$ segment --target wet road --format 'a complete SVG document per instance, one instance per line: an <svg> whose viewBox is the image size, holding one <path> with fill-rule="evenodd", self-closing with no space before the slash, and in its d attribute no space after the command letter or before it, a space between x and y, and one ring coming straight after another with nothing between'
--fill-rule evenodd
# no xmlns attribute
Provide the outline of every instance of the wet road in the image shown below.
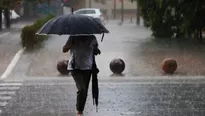
<svg viewBox="0 0 205 116"><path fill-rule="evenodd" d="M165 80L161 79L159 80L148 80L126 81L111 81L105 80L100 82L100 95L99 112L97 113L95 112L95 108L92 104L91 89L89 92L88 99L85 110L85 116L203 116L205 112L205 108L204 79L196 80ZM74 84L72 80L68 79L56 79L27 80L21 81L8 80L0 83L0 106L1 116L67 116L74 116L75 110L75 93L76 89Z"/></svg>
<svg viewBox="0 0 205 116"><path fill-rule="evenodd" d="M29 22L20 22L18 23L12 24L10 29L3 29L0 33L0 65L1 63L0 68L0 75L4 72L11 61L15 55L18 51L19 50L21 49L21 45L20 41L21 43L20 36L21 28L27 24L29 24Z"/></svg>
<svg viewBox="0 0 205 116"><path fill-rule="evenodd" d="M89 92L88 101L86 107L85 116L203 116L205 112L205 103L204 85L205 81L204 77L188 77L187 75L198 75L205 74L203 65L205 61L203 53L205 49L201 46L192 46L192 43L188 46L181 43L173 44L163 41L155 42L150 39L150 31L141 26L136 26L132 24L127 24L120 26L116 23L106 25L111 32L110 34L105 36L105 41L99 44L102 51L101 55L97 57L98 66L101 70L99 79L100 81L100 94L99 113L95 113L95 107L92 103L91 89ZM40 49L38 49L32 52L25 52L10 76L7 80L0 82L0 115L5 116L70 116L74 115L75 109L75 95L76 89L71 77L65 77L59 78L59 74L56 69L56 63L61 59L67 59L67 55L62 53L61 54L61 49L67 38L68 37L63 36L59 37L53 37L45 41L45 45ZM179 63L179 68L174 76L166 77L161 77L163 74L160 69L160 62L167 57L175 57ZM126 70L124 71L125 77L111 77L112 73L109 69L109 62L116 57L122 58L126 63ZM100 40L100 36L98 36L98 40ZM185 75L184 78L180 75Z"/></svg>
<svg viewBox="0 0 205 116"><path fill-rule="evenodd" d="M113 58L121 58L125 61L126 67L123 73L125 78L132 76L138 77L139 76L163 76L165 75L161 69L161 63L164 59L168 57L175 58L178 63L178 68L174 76L190 76L205 75L205 66L204 68L205 60L205 55L203 54L205 51L205 45L197 45L196 43L188 41L183 41L179 42L173 41L171 42L165 39L164 41L162 40L153 41L151 37L151 32L147 29L142 26L137 26L133 23L126 23L122 25L118 25L118 22L114 21L110 21L106 26L111 33L110 34L106 34L103 42L100 42L101 36L97 35L100 46L102 53L100 56L97 56L97 63L100 70L99 76L103 78L108 77L112 78L112 73L109 68L109 64ZM62 54L61 50L67 39L67 36L54 36L49 38L41 48L33 52L26 52L21 58L18 64L9 77L17 77L17 78L21 76L26 77L55 77L60 75L56 68L56 65L58 61L63 59L67 59L67 54Z"/></svg>
<svg viewBox="0 0 205 116"><path fill-rule="evenodd" d="M126 68L124 72L126 76L134 76L138 75L138 72L142 72L143 70L144 74L145 74L151 70L155 70L154 69L145 67L140 55L139 56L140 52L141 51L136 49L140 46L141 42L146 40L146 38L150 36L150 32L145 28L141 26L138 26L138 27L134 24L125 24L121 26L120 27L117 23L119 22L115 22L111 24L110 23L105 26L110 30L111 34L106 34L103 42L100 42L102 36L98 35L97 35L100 46L102 53L100 56L97 56L97 63L100 70L99 76L109 76L113 75L109 68L109 64L113 58L121 58L125 61L126 65ZM18 75L26 75L31 77L34 76L47 76L52 76L54 77L59 76L59 72L56 69L56 64L59 60L63 59L67 59L67 54L63 54L61 51L62 47L65 43L67 39L67 36L57 36L49 38L46 42L44 46L40 49L32 53L25 53L22 57L12 74L11 73L10 77L14 77L14 76L18 77ZM25 64L27 64L26 66L25 68Z"/></svg>

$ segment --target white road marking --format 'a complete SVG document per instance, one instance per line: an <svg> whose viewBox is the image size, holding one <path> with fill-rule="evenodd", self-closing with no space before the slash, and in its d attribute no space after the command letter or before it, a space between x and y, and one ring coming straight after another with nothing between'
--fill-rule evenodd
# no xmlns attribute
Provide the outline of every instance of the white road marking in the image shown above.
<svg viewBox="0 0 205 116"><path fill-rule="evenodd" d="M8 101L9 100L13 97L11 96L0 96L0 100Z"/></svg>
<svg viewBox="0 0 205 116"><path fill-rule="evenodd" d="M20 87L0 87L0 90L16 90L20 89Z"/></svg>
<svg viewBox="0 0 205 116"><path fill-rule="evenodd" d="M0 86L21 86L23 84L21 83L0 83Z"/></svg>
<svg viewBox="0 0 205 116"><path fill-rule="evenodd" d="M11 62L8 66L5 72L2 74L1 79L7 78L8 76L11 72L17 63L23 53L25 49L22 49L18 51L15 56Z"/></svg>
<svg viewBox="0 0 205 116"><path fill-rule="evenodd" d="M0 91L0 95L13 95L17 92L14 91Z"/></svg>
<svg viewBox="0 0 205 116"><path fill-rule="evenodd" d="M5 36L9 34L11 32L7 32L5 33L0 35L0 38Z"/></svg>
<svg viewBox="0 0 205 116"><path fill-rule="evenodd" d="M12 99L13 95L17 94L16 93L16 90L20 89L20 86L23 84L19 82L3 82L5 83L0 83L0 116L2 112L4 107L6 107L6 106L11 99Z"/></svg>

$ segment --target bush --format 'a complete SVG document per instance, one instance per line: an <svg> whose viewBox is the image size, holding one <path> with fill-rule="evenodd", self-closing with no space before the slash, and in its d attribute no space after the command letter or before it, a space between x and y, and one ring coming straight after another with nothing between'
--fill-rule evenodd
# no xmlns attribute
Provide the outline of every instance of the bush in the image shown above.
<svg viewBox="0 0 205 116"><path fill-rule="evenodd" d="M46 22L55 17L55 15L49 15L45 17L37 20L33 25L37 26L35 27L39 29L46 23L48 23Z"/></svg>
<svg viewBox="0 0 205 116"><path fill-rule="evenodd" d="M54 17L56 16L53 15L49 15L36 21L34 24L25 26L22 30L21 35L21 40L22 46L26 48L27 49L33 49L35 45L40 43L44 40L47 39L47 36L42 36L36 35L36 32L48 21Z"/></svg>
<svg viewBox="0 0 205 116"><path fill-rule="evenodd" d="M141 8L143 18L146 26L151 28L152 31L154 36L160 38L166 38L164 37L171 38L184 38L189 37L195 34L197 38L202 38L202 33L201 33L205 27L205 14L204 16L205 10L205 2L202 0L134 0L138 2Z"/></svg>
<svg viewBox="0 0 205 116"><path fill-rule="evenodd" d="M33 48L35 44L39 43L37 41L37 39L35 34L37 30L37 28L32 25L30 26L26 26L22 29L21 38L22 42L22 46L28 48Z"/></svg>

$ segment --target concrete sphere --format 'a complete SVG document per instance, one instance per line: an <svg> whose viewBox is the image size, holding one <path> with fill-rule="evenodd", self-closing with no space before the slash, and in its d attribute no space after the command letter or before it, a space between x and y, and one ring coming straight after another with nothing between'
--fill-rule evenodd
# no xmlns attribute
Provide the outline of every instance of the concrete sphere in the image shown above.
<svg viewBox="0 0 205 116"><path fill-rule="evenodd" d="M57 70L63 75L65 75L69 73L69 71L67 69L68 64L68 60L60 60L62 61L58 61L57 66Z"/></svg>
<svg viewBox="0 0 205 116"><path fill-rule="evenodd" d="M125 67L125 64L123 60L119 58L115 58L117 59L113 59L110 63L110 70L115 74L120 74L124 71Z"/></svg>
<svg viewBox="0 0 205 116"><path fill-rule="evenodd" d="M163 60L162 65L162 69L165 73L170 74L172 74L176 71L177 67L177 61L175 59L169 58L167 58Z"/></svg>

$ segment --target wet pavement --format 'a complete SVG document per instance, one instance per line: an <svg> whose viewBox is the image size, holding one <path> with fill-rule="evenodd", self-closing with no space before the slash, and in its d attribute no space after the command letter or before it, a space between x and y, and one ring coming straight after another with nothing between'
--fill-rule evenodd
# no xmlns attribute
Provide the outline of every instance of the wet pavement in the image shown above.
<svg viewBox="0 0 205 116"><path fill-rule="evenodd" d="M137 25L131 23L127 23L121 26L118 25L118 21L114 21L116 22L111 22L105 25L110 30L111 34L106 34L103 42L100 42L101 38L101 35L97 35L100 46L102 53L100 56L97 56L97 63L100 70L99 76L109 76L113 75L109 68L109 64L111 60L117 57L121 58L125 61L126 65L126 67L125 72L126 76L134 75L135 76L139 74L134 70L136 69L140 69L140 73L143 69L146 73L153 69L149 69L146 67L139 68L139 66L135 64L145 65L141 61L141 57L137 51L136 53L136 48L141 45L140 44L142 40L143 41L148 37L150 36L150 32L145 28L141 26L135 26ZM59 76L59 72L56 69L56 65L59 60L63 59L67 59L67 54L63 54L61 51L62 47L65 43L68 37L66 36L55 36L50 38L46 41L44 46L40 49L39 49L32 53L28 52L23 55L20 60L10 77L20 77L17 75L24 75L32 77L46 76L52 76L54 77ZM24 64L27 64L25 68L22 68L26 65ZM135 55L137 56L132 56ZM132 61L134 62L129 62Z"/></svg>
<svg viewBox="0 0 205 116"><path fill-rule="evenodd" d="M0 62L1 66L0 67L0 75L4 72L11 61L15 55L22 47L21 48L21 44L20 41L21 43L20 36L21 28L27 24L30 24L30 22L18 22L20 23L16 23L11 25L11 29L5 29L0 32Z"/></svg>
<svg viewBox="0 0 205 116"><path fill-rule="evenodd" d="M91 90L89 90L88 98L85 110L85 116L203 116L205 112L205 106L204 102L205 98L204 89L204 79L192 80L165 80L161 79L159 80L148 80L126 81L118 81L120 82L105 80L100 82L99 112L97 114L95 111L95 106L93 106L92 101ZM73 81L68 79L56 79L26 80L22 81L18 80L6 81L0 83L0 93L8 91L6 97L11 96L11 98L5 100L5 97L0 96L0 106L1 116L68 116L74 116L75 110L75 96L76 89ZM16 92L13 94L8 96L8 92Z"/></svg>
<svg viewBox="0 0 205 116"><path fill-rule="evenodd" d="M112 73L109 68L109 64L113 58L122 58L125 62L126 65L125 70L123 73L124 77L136 76L163 76L165 75L161 68L161 63L165 58L170 57L176 59L178 63L178 68L174 76L192 76L205 75L205 66L204 68L205 60L205 54L204 56L205 49L204 45L198 45L193 42L188 41L178 42L174 41L170 42L170 41L166 39L162 40L156 40L154 41L151 37L151 32L146 28L141 25L136 27L135 23L129 23L128 21L122 25L117 24L121 21L110 21L105 25L111 33L110 34L106 34L103 42L100 42L101 36L97 35L100 46L102 53L100 56L97 56L97 63L100 70L99 76L104 77L113 77ZM38 49L33 52L26 52L21 58L18 64L14 70L10 77L17 77L21 76L36 77L52 77L61 76L57 70L56 65L58 61L63 59L67 59L67 54L62 54L61 50L67 39L67 36L53 36L48 39L40 49Z"/></svg>
<svg viewBox="0 0 205 116"><path fill-rule="evenodd" d="M84 116L203 116L205 112L205 99L204 88L205 79L203 75L205 71L203 64L205 64L204 47L190 42L188 46L186 42L176 43L172 43L164 41L153 41L150 37L151 32L142 26L137 26L131 23L120 25L119 26L117 21L111 22L105 26L112 32L108 35L105 35L105 39L102 43L100 42L101 55L97 57L97 64L100 69L99 78L100 88L99 111L97 114L95 111L95 107L92 103L91 89L90 88ZM56 69L56 63L62 59L67 59L67 54L62 54L61 49L67 39L67 36L58 36L49 38L41 48L31 52L25 52L9 77L5 80L0 81L0 116L74 116L75 112L75 103L76 89L73 80L70 76L61 77ZM176 74L167 76L161 70L160 66L162 60L167 57L174 57L179 63L179 67ZM126 62L126 67L123 77L113 76L109 68L109 64L112 59L117 57L121 58ZM7 49L12 46L16 49L19 45L17 39L8 36L14 36L16 33L11 33L14 35L6 35L9 37L1 39L3 47ZM97 36L99 41L101 36Z"/></svg>

